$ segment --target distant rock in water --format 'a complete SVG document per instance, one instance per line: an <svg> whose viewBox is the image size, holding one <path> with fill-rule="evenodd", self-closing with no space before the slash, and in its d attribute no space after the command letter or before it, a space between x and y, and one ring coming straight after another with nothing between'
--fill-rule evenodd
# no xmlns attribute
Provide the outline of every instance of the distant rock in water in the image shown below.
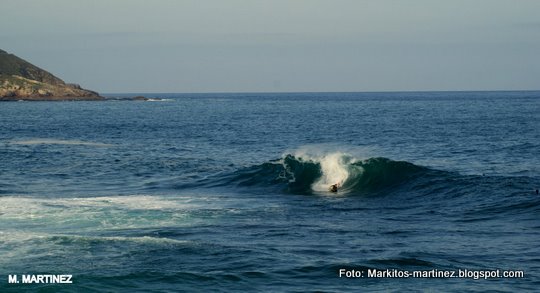
<svg viewBox="0 0 540 293"><path fill-rule="evenodd" d="M162 101L162 99L160 98L149 98L142 96L136 96L132 98L132 100L137 101Z"/></svg>
<svg viewBox="0 0 540 293"><path fill-rule="evenodd" d="M0 50L0 101L28 100L33 101L62 100L101 100L105 99L96 92L84 89L77 84L69 84L48 72L12 54Z"/></svg>

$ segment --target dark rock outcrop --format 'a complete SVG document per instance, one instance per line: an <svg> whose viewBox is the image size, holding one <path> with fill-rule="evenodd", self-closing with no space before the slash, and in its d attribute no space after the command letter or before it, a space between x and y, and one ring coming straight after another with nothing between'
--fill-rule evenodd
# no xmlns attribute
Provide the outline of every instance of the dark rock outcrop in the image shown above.
<svg viewBox="0 0 540 293"><path fill-rule="evenodd" d="M161 101L164 99L158 98L148 98L144 96L139 96L141 95L133 97L132 96L131 100L138 101Z"/></svg>
<svg viewBox="0 0 540 293"><path fill-rule="evenodd" d="M76 84L67 84L62 80L50 73L12 54L0 50L0 101L21 100L100 100L105 99L96 92L84 89Z"/></svg>

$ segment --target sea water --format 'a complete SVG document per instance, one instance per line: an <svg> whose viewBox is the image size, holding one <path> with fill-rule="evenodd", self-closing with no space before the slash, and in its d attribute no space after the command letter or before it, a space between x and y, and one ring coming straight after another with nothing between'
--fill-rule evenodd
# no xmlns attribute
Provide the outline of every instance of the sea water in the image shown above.
<svg viewBox="0 0 540 293"><path fill-rule="evenodd" d="M534 191L540 187L540 92L406 92L396 93L165 94L146 95L164 100L156 102L110 100L103 102L13 102L0 105L0 291L40 289L44 292L121 291L331 291L390 291L394 290L473 291L493 290L510 291L535 290L540 287L540 196ZM72 275L72 284L9 284L8 275L42 275ZM518 272L517 278L479 277L482 271ZM468 270L462 277L439 276L437 272L459 273ZM427 272L424 276L405 277L404 273ZM339 184L338 193L328 191L331 184Z"/></svg>

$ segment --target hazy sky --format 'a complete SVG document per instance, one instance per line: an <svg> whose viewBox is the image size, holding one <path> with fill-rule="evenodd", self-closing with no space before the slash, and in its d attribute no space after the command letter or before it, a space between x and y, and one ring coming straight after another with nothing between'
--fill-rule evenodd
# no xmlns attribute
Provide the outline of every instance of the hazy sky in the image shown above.
<svg viewBox="0 0 540 293"><path fill-rule="evenodd" d="M63 79L103 93L126 92L243 92L290 91L359 91L540 89L540 1L534 0L393 0L327 0L195 0L191 1L173 0L0 0L0 48L17 55L49 71Z"/></svg>

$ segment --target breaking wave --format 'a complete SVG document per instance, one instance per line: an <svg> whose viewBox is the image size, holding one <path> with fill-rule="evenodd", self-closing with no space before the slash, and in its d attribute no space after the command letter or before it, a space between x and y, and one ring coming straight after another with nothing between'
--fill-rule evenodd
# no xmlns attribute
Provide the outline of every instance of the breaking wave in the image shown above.
<svg viewBox="0 0 540 293"><path fill-rule="evenodd" d="M218 182L217 186L258 187L268 189L273 189L278 192L286 192L298 194L314 194L329 193L329 187L334 184L338 184L339 188L338 194L358 194L370 192L374 192L399 186L440 171L433 170L404 161L395 161L387 158L377 157L362 160L341 152L336 152L318 156L296 155L289 154L280 159L271 161L239 170L222 178Z"/></svg>

